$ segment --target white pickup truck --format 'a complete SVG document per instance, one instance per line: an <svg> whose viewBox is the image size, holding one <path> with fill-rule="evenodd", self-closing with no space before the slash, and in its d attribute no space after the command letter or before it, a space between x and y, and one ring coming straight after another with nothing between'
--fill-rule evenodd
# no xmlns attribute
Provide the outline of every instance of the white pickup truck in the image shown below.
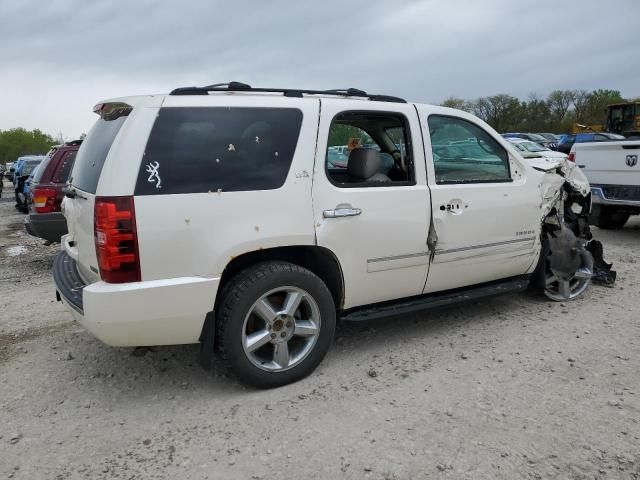
<svg viewBox="0 0 640 480"><path fill-rule="evenodd" d="M575 162L589 180L591 186L592 200L591 223L601 228L613 229L623 227L631 215L640 214L640 166L639 162L640 152L640 140L628 140L611 142L577 143L572 146L569 159Z"/></svg>

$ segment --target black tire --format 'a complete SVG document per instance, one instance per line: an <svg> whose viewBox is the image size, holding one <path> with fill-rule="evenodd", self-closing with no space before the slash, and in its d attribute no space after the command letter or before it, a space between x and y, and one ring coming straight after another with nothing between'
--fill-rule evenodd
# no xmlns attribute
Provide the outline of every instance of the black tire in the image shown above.
<svg viewBox="0 0 640 480"><path fill-rule="evenodd" d="M280 261L272 261L257 264L237 274L222 290L216 318L216 331L215 340L219 354L227 368L233 372L241 382L260 388L274 388L300 380L314 371L326 354L334 336L336 320L336 309L330 292L322 280L309 270L291 263ZM300 288L309 293L318 306L321 320L320 333L312 349L301 362L285 371L271 372L260 369L251 362L243 349L242 340L245 317L254 303L267 292L284 285Z"/></svg>
<svg viewBox="0 0 640 480"><path fill-rule="evenodd" d="M625 225L631 215L615 207L599 206L594 206L593 209L590 223L602 229L620 229Z"/></svg>

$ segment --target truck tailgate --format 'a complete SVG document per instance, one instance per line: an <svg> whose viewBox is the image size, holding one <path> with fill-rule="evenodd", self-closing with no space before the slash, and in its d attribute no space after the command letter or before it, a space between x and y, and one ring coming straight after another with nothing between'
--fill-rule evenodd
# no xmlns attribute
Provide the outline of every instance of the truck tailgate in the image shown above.
<svg viewBox="0 0 640 480"><path fill-rule="evenodd" d="M592 185L640 185L640 141L628 140L626 141L583 143L576 143L573 148L576 163L583 171Z"/></svg>

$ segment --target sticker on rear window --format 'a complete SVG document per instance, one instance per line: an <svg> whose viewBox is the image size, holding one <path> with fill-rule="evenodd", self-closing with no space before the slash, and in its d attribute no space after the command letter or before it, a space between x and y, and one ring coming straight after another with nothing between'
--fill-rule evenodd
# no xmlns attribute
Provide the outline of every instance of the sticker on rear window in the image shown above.
<svg viewBox="0 0 640 480"><path fill-rule="evenodd" d="M146 171L150 174L148 177L148 183L155 183L155 187L160 190L161 186L161 179L158 172L159 164L157 161L148 163L146 166Z"/></svg>

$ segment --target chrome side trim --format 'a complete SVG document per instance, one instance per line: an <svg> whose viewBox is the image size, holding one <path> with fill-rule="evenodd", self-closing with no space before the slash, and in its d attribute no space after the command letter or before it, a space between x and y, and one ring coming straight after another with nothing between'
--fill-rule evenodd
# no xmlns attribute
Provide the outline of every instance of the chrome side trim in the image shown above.
<svg viewBox="0 0 640 480"><path fill-rule="evenodd" d="M427 252L419 252L417 253L407 254L394 256L382 257L370 259L367 259L367 264L372 263L389 261L405 259L411 258L424 257L428 256L430 254Z"/></svg>
<svg viewBox="0 0 640 480"><path fill-rule="evenodd" d="M484 248L487 248L516 243L533 241L536 240L536 237L526 237L524 238L515 239L504 241L491 243L487 244L475 245L470 246L451 249L446 249L436 250L435 255L445 254L466 251Z"/></svg>

